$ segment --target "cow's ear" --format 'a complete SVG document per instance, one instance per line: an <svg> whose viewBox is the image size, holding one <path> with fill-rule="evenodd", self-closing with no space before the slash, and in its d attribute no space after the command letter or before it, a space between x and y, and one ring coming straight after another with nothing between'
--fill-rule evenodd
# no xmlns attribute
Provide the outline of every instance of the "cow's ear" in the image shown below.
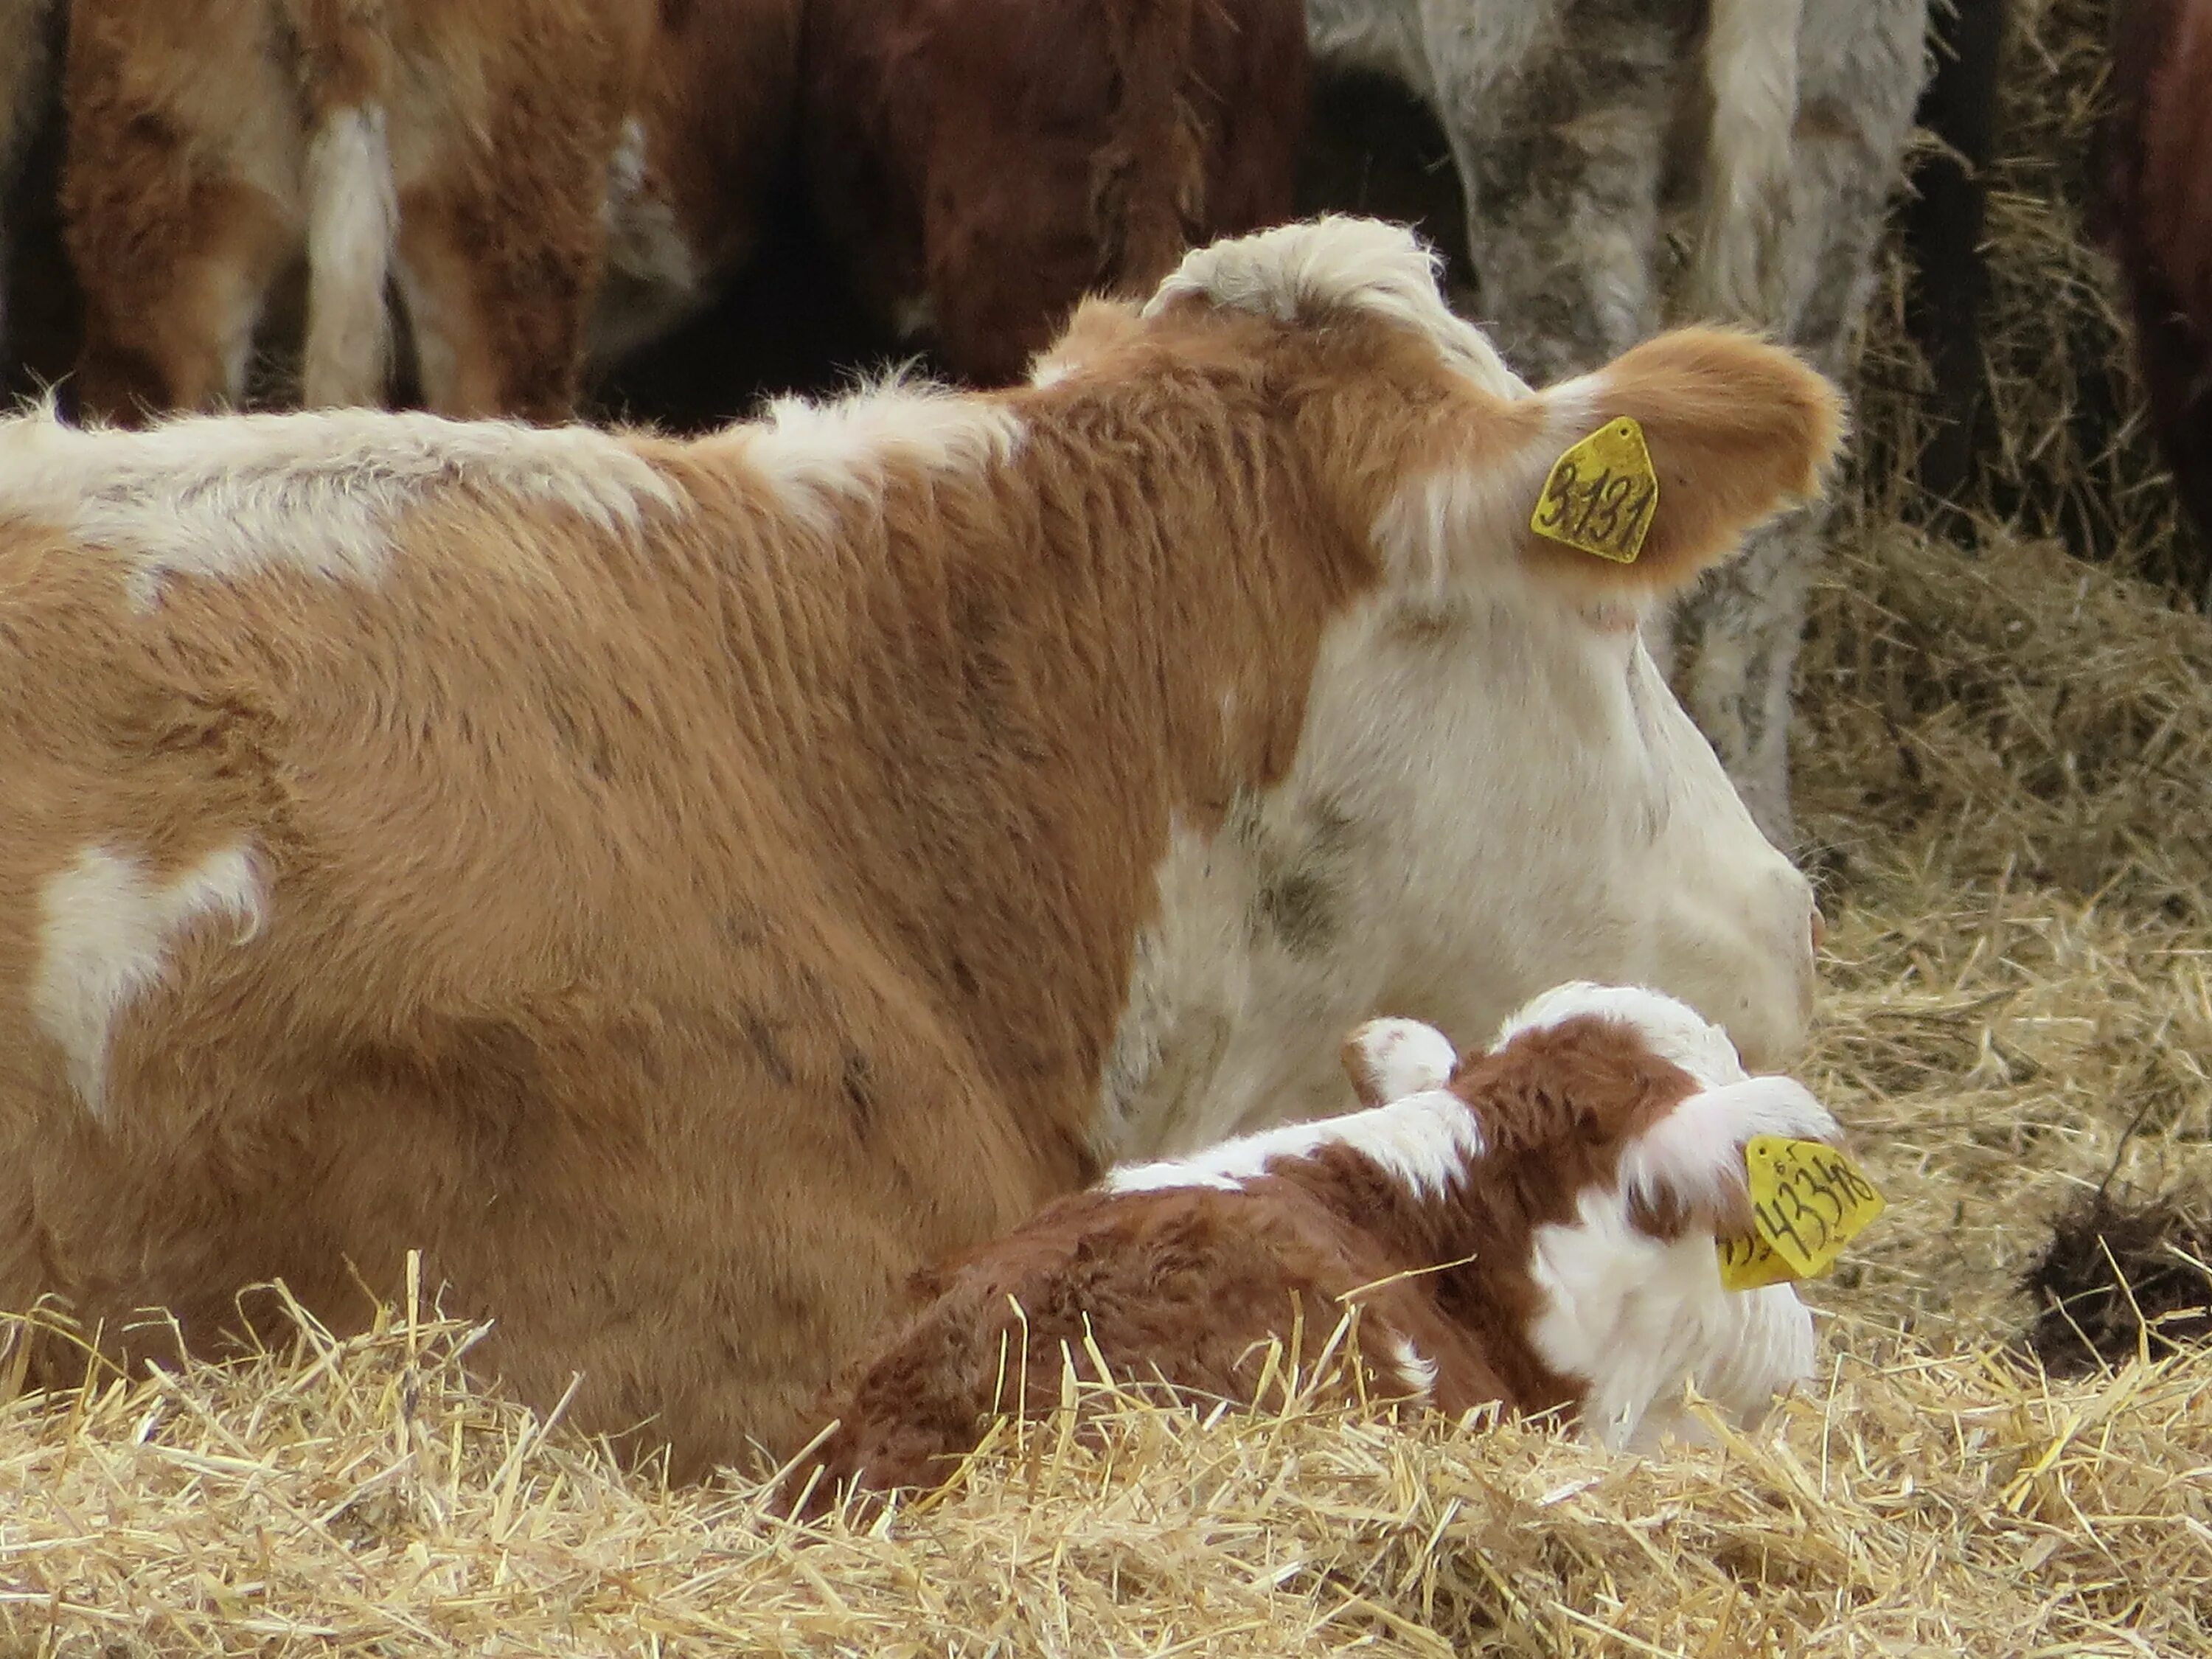
<svg viewBox="0 0 2212 1659"><path fill-rule="evenodd" d="M1735 554L1748 532L1784 509L1819 495L1844 435L1843 403L1834 385L1794 354L1738 331L1701 326L1668 332L1636 347L1602 369L1543 392L1547 434L1559 447L1532 494L1525 545L1530 562L1602 595L1661 597L1685 588L1706 568Z"/></svg>

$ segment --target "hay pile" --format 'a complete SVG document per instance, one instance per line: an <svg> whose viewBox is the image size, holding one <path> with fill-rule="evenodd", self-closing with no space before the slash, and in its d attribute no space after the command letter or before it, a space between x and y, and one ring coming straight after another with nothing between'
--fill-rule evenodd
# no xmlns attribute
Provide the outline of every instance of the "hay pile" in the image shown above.
<svg viewBox="0 0 2212 1659"><path fill-rule="evenodd" d="M2212 1364L2165 1364L2048 1390L1986 1358L1942 1358L1892 1339L1865 1343L1772 1432L1655 1462L1611 1462L1538 1429L1507 1426L1477 1437L1290 1401L1254 1419L1218 1421L1103 1403L1105 1435L1091 1449L1031 1425L1027 1445L982 1462L939 1503L877 1531L799 1534L762 1519L746 1492L660 1490L460 1380L461 1326L395 1318L368 1337L228 1370L198 1369L0 1412L0 1638L9 1651L123 1659L146 1653L1141 1654L1495 1653L2205 1652L2212 1641L2212 1502L2177 1449L2212 1442Z"/></svg>
<svg viewBox="0 0 2212 1659"><path fill-rule="evenodd" d="M1981 324L1987 373L1972 483L1961 506L2027 535L2057 538L2080 556L2117 563L2197 600L2212 590L2212 556L2185 519L2142 411L2124 300L2111 264L2090 237L2093 144L2106 108L2105 78L2111 0L2008 0L1985 233L1990 286ZM1929 434L1929 376L1904 323L1912 273L1899 238L1891 239L1869 326L1859 397L1861 424L1872 443L1866 480L1883 518L1925 511L1911 479L1912 459Z"/></svg>

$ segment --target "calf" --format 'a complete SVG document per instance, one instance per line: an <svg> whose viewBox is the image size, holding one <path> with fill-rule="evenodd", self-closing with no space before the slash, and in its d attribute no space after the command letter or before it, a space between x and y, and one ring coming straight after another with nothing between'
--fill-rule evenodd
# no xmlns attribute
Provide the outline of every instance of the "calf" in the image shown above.
<svg viewBox="0 0 2212 1659"><path fill-rule="evenodd" d="M423 397L439 412L561 419L570 410L604 247L603 211L623 123L634 106L653 0L72 0L65 86L69 131L62 198L71 254L86 293L79 392L87 412L118 420L240 401L258 326L281 279L304 258L307 284L302 392L308 404L380 403L389 392L388 278L404 296Z"/></svg>
<svg viewBox="0 0 2212 1659"><path fill-rule="evenodd" d="M1014 380L1087 291L1147 292L1170 271L1189 240L1252 228L1289 216L1306 92L1306 56L1299 0L808 0L802 50L801 137L810 198L863 301L903 336L930 345L951 374L982 385Z"/></svg>
<svg viewBox="0 0 2212 1659"><path fill-rule="evenodd" d="M1725 331L1662 336L1594 374L1532 395L1441 299L1425 253L1394 227L1326 219L1194 252L1146 305L1091 302L1029 386L984 395L896 384L690 440L355 410L179 420L143 433L0 423L0 1310L58 1295L128 1354L133 1310L161 1304L200 1346L238 1326L240 1286L277 1276L336 1329L419 1248L431 1280L498 1322L477 1358L543 1405L584 1373L574 1420L611 1433L650 1419L683 1468L799 1443L812 1401L921 1265L1006 1231L1115 1158L1195 1146L1339 1097L1334 1038L1380 1006L1486 1027L1540 987L1591 975L1656 982L1770 1057L1802 1042L1813 991L1810 888L1759 832L1639 645L1637 619L1818 482L1838 440L1834 391L1790 354ZM1635 563L1596 558L1534 536L1529 523L1563 451L1626 418L1640 422L1661 490Z"/></svg>
<svg viewBox="0 0 2212 1659"><path fill-rule="evenodd" d="M818 1511L837 1490L921 1485L941 1479L1000 1410L1049 1413L1069 1367L1249 1404L1278 1341L1303 1365L1351 1308L1379 1391L1457 1415L1493 1402L1516 1412L1564 1412L1606 1446L1646 1444L1676 1420L1686 1381L1745 1419L1811 1370L1811 1320L1789 1284L1733 1295L1723 1289L1714 1239L1750 1234L1744 1146L1756 1134L1833 1140L1837 1126L1802 1086L1781 1077L1747 1078L1725 1035L1674 1000L1635 989L1571 984L1547 994L1509 1022L1497 1048L1457 1067L1441 1033L1407 1021L1376 1022L1353 1034L1346 1055L1366 1109L1234 1140L1188 1158L1116 1169L1096 1190L1054 1203L1016 1231L917 1280L925 1305L835 1399L836 1429L793 1474Z"/></svg>
<svg viewBox="0 0 2212 1659"><path fill-rule="evenodd" d="M1483 0L1480 5L1417 0L1306 0L1310 40L1317 60L1392 74L1431 103L1448 133L1463 186L1480 307L1509 361L1540 380L1593 368L1658 329L1665 313L1741 321L1796 344L1829 374L1841 374L1872 281L1872 266L1923 78L1927 0ZM1678 647L1677 682L1761 824L1779 841L1790 837L1787 744L1791 677L1821 530L1817 517L1801 514L1768 526L1741 559L1701 586L1654 646L1664 667Z"/></svg>

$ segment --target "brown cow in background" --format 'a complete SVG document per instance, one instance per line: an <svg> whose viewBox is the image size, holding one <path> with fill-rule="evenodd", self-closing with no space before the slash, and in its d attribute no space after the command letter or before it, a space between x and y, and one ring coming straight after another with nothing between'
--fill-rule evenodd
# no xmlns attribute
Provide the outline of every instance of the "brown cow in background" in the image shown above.
<svg viewBox="0 0 2212 1659"><path fill-rule="evenodd" d="M205 409L241 398L258 328L282 279L304 258L307 275L303 392L309 404L382 402L391 372L388 281L404 297L425 401L441 413L564 418L574 402L586 321L601 273L607 179L639 87L653 0L74 0L64 84L69 136L62 192L70 249L87 305L78 388L87 411L118 419L159 409Z"/></svg>
<svg viewBox="0 0 2212 1659"><path fill-rule="evenodd" d="M2212 401L2206 397L2212 360L2212 6L2203 0L2136 0L2116 9L2112 86L2116 102L2103 138L2101 233L2121 267L2136 326L2137 357L2158 438L2185 507L2201 531L2212 534Z"/></svg>
<svg viewBox="0 0 2212 1659"><path fill-rule="evenodd" d="M1289 216L1307 92L1304 10L1297 0L1110 0L1047 5L1017 0L809 0L802 45L801 140L808 195L866 307L907 339L932 342L950 372L986 385L1015 380L1085 291L1148 291L1194 241L1255 228Z"/></svg>

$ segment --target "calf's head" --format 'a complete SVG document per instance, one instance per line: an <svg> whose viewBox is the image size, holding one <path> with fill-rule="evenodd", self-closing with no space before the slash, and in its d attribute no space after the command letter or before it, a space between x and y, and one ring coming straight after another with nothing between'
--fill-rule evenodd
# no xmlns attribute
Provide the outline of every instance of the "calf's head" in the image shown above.
<svg viewBox="0 0 2212 1659"><path fill-rule="evenodd" d="M1723 1025L1755 1064L1775 1064L1799 1050L1810 1018L1816 914L1809 885L1759 830L1644 647L1639 623L1734 552L1760 521L1817 494L1840 439L1836 391L1794 355L1738 332L1700 328L1662 334L1595 373L1533 392L1437 293L1432 258L1400 228L1328 218L1219 243L1191 254L1137 319L1097 313L1078 319L1044 377L1077 373L1085 356L1153 332L1218 336L1293 426L1319 533L1363 550L1377 578L1324 636L1290 775L1256 809L1255 833L1340 921L1318 973L1359 1000L1461 1028L1487 1028L1539 988L1577 977L1648 983L1675 994ZM1630 563L1547 539L1531 526L1564 452L1626 418L1639 429L1658 489ZM1325 1110L1325 1052L1276 1066L1255 1054L1241 1085L1246 1126L1277 1109ZM1289 940L1267 971L1282 982L1300 941Z"/></svg>

